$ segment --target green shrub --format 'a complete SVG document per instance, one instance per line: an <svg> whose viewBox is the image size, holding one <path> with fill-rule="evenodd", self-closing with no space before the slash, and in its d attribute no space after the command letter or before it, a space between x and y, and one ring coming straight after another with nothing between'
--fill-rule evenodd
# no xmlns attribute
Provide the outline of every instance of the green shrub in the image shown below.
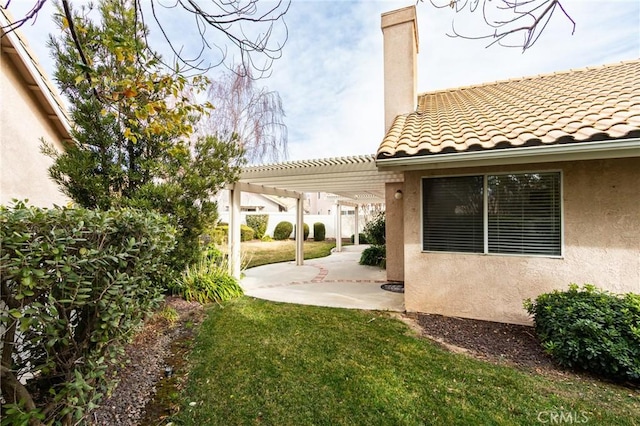
<svg viewBox="0 0 640 426"><path fill-rule="evenodd" d="M246 218L247 225L254 230L255 238L260 239L265 235L268 223L269 215L247 215Z"/></svg>
<svg viewBox="0 0 640 426"><path fill-rule="evenodd" d="M176 309L172 307L168 306L164 306L157 314L159 317L165 319L169 324L173 324L178 321L179 317L179 315Z"/></svg>
<svg viewBox="0 0 640 426"><path fill-rule="evenodd" d="M308 238L310 231L308 224L304 223L303 224L303 239L305 242ZM296 226L294 226L294 238L296 238Z"/></svg>
<svg viewBox="0 0 640 426"><path fill-rule="evenodd" d="M384 245L386 241L385 234L385 212L379 212L373 219L366 224L363 230L364 235L366 240L368 244L377 245Z"/></svg>
<svg viewBox="0 0 640 426"><path fill-rule="evenodd" d="M241 230L241 242L248 241L250 241L254 239L254 230L248 226L244 225L241 225L240 232Z"/></svg>
<svg viewBox="0 0 640 426"><path fill-rule="evenodd" d="M277 224L274 230L274 240L287 240L293 231L293 226L290 222L282 221Z"/></svg>
<svg viewBox="0 0 640 426"><path fill-rule="evenodd" d="M226 243L228 238L228 226L217 226L211 230L210 237L210 242L217 245L221 245Z"/></svg>
<svg viewBox="0 0 640 426"><path fill-rule="evenodd" d="M158 307L163 297L164 282L174 276L169 268L171 252L175 246L175 231L166 218L155 213L135 211L130 209L103 211L61 208L43 209L28 207L20 202L10 208L0 207L0 270L3 312L0 318L3 351L10 356L2 358L2 424L26 424L37 419L47 424L79 424L112 384L106 374L108 367L119 363L124 345L147 315Z"/></svg>
<svg viewBox="0 0 640 426"><path fill-rule="evenodd" d="M631 293L620 296L598 289L594 286L587 284L580 288L576 284L571 284L568 291L555 291L538 296L533 303L529 298L525 302L525 308L534 317L535 330L545 349L551 355L563 366L578 368L616 379L640 381L640 295Z"/></svg>
<svg viewBox="0 0 640 426"><path fill-rule="evenodd" d="M227 224L219 224L213 229L212 241L214 244L221 245L228 241L228 235L229 229Z"/></svg>
<svg viewBox="0 0 640 426"><path fill-rule="evenodd" d="M223 252L215 246L209 245L204 251L203 249L202 257L210 262L219 263L225 260L225 256Z"/></svg>
<svg viewBox="0 0 640 426"><path fill-rule="evenodd" d="M228 238L228 234L229 230L228 225L219 225L213 229L211 239L211 243L218 245L225 244ZM240 236L241 242L253 240L255 235L253 229L245 225L241 225L240 232Z"/></svg>
<svg viewBox="0 0 640 426"><path fill-rule="evenodd" d="M314 241L324 241L325 239L326 233L326 229L324 223L320 222L317 222L313 224L314 232Z"/></svg>
<svg viewBox="0 0 640 426"><path fill-rule="evenodd" d="M359 243L362 244L368 244L368 242L364 233L359 233ZM355 236L353 233L351 236L351 242L352 244L355 243Z"/></svg>
<svg viewBox="0 0 640 426"><path fill-rule="evenodd" d="M223 257L218 257L214 259L205 256L196 264L188 267L180 279L170 286L171 293L179 295L188 301L196 301L202 304L225 301L243 295L243 291L236 279L231 276L228 272L228 265L227 260Z"/></svg>
<svg viewBox="0 0 640 426"><path fill-rule="evenodd" d="M382 268L386 267L386 245L372 245L364 250L361 255L359 263L362 265L378 266Z"/></svg>

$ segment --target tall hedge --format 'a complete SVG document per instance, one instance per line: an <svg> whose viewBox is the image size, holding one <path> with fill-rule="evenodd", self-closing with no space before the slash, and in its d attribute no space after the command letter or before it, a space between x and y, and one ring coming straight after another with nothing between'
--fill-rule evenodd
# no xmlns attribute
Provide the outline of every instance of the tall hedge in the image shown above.
<svg viewBox="0 0 640 426"><path fill-rule="evenodd" d="M172 276L168 267L170 253L175 244L175 231L164 217L157 214L127 209L101 212L66 208L40 209L19 203L11 208L0 207L0 235L2 242L0 250L1 304L0 328L2 339L1 389L4 402L2 409L3 424L22 424L37 422L70 424L80 422L108 388L107 368L116 363L124 345L146 314L156 308L162 299L163 280Z"/></svg>
<svg viewBox="0 0 640 426"><path fill-rule="evenodd" d="M324 241L325 239L326 233L326 229L324 223L320 222L317 222L313 224L314 234L314 238L313 236L314 241Z"/></svg>
<svg viewBox="0 0 640 426"><path fill-rule="evenodd" d="M305 241L307 240L310 233L310 229L308 224L304 223L303 224L303 240ZM297 226L294 225L294 238L296 238Z"/></svg>
<svg viewBox="0 0 640 426"><path fill-rule="evenodd" d="M247 215L246 218L247 225L254 230L254 234L255 238L259 239L263 238L266 232L267 227L269 218L269 215L263 214L258 215Z"/></svg>

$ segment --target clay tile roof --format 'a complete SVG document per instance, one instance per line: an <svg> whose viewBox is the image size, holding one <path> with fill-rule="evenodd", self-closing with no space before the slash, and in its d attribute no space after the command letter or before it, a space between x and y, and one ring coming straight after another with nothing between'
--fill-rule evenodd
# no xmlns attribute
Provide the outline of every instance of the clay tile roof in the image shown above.
<svg viewBox="0 0 640 426"><path fill-rule="evenodd" d="M622 139L640 137L640 59L615 64L582 69L421 94L416 112L398 116L378 149L376 159L436 155L442 153L495 150L496 149Z"/></svg>

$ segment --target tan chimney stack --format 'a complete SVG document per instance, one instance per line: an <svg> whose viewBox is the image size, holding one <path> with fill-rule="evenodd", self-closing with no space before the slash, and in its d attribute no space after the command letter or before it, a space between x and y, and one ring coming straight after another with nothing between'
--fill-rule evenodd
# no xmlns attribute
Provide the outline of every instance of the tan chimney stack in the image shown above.
<svg viewBox="0 0 640 426"><path fill-rule="evenodd" d="M385 135L390 128L395 118L399 115L414 112L417 104L417 56L419 43L416 10L415 5L388 12L381 15L381 25L384 42L384 89L385 111Z"/></svg>

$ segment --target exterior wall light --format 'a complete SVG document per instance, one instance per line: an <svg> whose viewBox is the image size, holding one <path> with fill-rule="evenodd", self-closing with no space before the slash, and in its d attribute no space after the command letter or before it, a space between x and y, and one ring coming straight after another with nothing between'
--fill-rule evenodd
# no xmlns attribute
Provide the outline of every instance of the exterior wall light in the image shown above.
<svg viewBox="0 0 640 426"><path fill-rule="evenodd" d="M394 198L397 200L401 200L403 197L403 192L401 190L397 190L394 195Z"/></svg>

